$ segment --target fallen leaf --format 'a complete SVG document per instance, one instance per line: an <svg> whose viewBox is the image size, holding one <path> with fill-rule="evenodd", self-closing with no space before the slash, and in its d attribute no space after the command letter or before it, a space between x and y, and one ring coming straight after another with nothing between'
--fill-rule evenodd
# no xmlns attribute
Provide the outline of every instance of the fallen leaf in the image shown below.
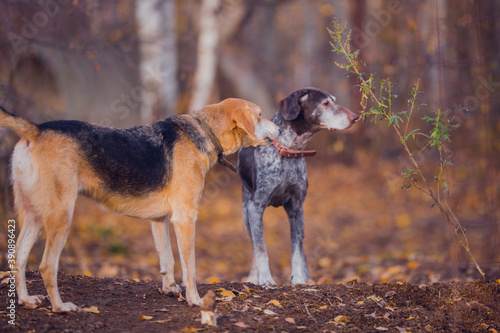
<svg viewBox="0 0 500 333"><path fill-rule="evenodd" d="M213 278L209 280L208 283L211 284L215 284L219 282L217 278Z"/></svg>
<svg viewBox="0 0 500 333"><path fill-rule="evenodd" d="M415 261L411 261L407 263L407 266L408 268L413 270L419 267L419 263Z"/></svg>
<svg viewBox="0 0 500 333"><path fill-rule="evenodd" d="M276 315L276 313L268 309L265 309L263 312L264 314L269 315Z"/></svg>
<svg viewBox="0 0 500 333"><path fill-rule="evenodd" d="M329 307L326 305L321 306L319 309L322 310L326 309Z"/></svg>
<svg viewBox="0 0 500 333"><path fill-rule="evenodd" d="M152 323L165 323L170 321L173 319L162 319L164 320L160 320L152 321Z"/></svg>
<svg viewBox="0 0 500 333"><path fill-rule="evenodd" d="M287 318L286 317L285 321L292 324L295 324L295 322L294 318L289 318L291 317Z"/></svg>
<svg viewBox="0 0 500 333"><path fill-rule="evenodd" d="M248 293L257 293L257 290L256 289L252 289L247 286L248 285L243 285L244 289L245 292Z"/></svg>
<svg viewBox="0 0 500 333"><path fill-rule="evenodd" d="M341 315L339 315L334 318L334 321L331 321L327 323L332 323L338 325L346 325L346 323L350 322L350 318L347 316Z"/></svg>
<svg viewBox="0 0 500 333"><path fill-rule="evenodd" d="M238 322L233 324L235 326L237 326L242 328L246 328L251 327L242 322Z"/></svg>
<svg viewBox="0 0 500 333"><path fill-rule="evenodd" d="M388 328L384 327L382 327L378 326L380 327L376 327L374 328L378 331L388 331Z"/></svg>
<svg viewBox="0 0 500 333"><path fill-rule="evenodd" d="M270 301L266 304L270 304L277 307L282 307L282 306L279 301L275 300L272 300Z"/></svg>
<svg viewBox="0 0 500 333"><path fill-rule="evenodd" d="M494 333L498 333L498 331L497 330L493 328L489 328L489 330L487 331Z"/></svg>
<svg viewBox="0 0 500 333"><path fill-rule="evenodd" d="M224 289L225 288L221 288L214 290L217 291L221 292L221 298L218 298L218 300L227 301L231 301L236 295L232 291Z"/></svg>
<svg viewBox="0 0 500 333"><path fill-rule="evenodd" d="M142 315L140 319L143 320L150 320L154 317L150 316Z"/></svg>
<svg viewBox="0 0 500 333"><path fill-rule="evenodd" d="M155 312L169 312L169 310L165 308L161 308L163 309L157 309L153 311Z"/></svg>
<svg viewBox="0 0 500 333"><path fill-rule="evenodd" d="M83 275L89 277L93 277L93 276L90 270L88 269L84 269L83 271Z"/></svg>
<svg viewBox="0 0 500 333"><path fill-rule="evenodd" d="M92 307L88 307L81 309L85 312L99 314L100 312L96 306L90 306Z"/></svg>
<svg viewBox="0 0 500 333"><path fill-rule="evenodd" d="M391 297L397 294L396 291L388 291L390 292L386 292L384 296L384 298Z"/></svg>
<svg viewBox="0 0 500 333"><path fill-rule="evenodd" d="M308 288L310 289L305 289L302 291L311 292L317 292L320 290L314 289Z"/></svg>
<svg viewBox="0 0 500 333"><path fill-rule="evenodd" d="M189 327L186 327L181 330L181 331L185 333L196 333L197 331L197 329L193 327L187 328Z"/></svg>
<svg viewBox="0 0 500 333"><path fill-rule="evenodd" d="M405 283L406 282L399 281L395 282L399 285L404 285Z"/></svg>
<svg viewBox="0 0 500 333"><path fill-rule="evenodd" d="M372 296L370 296L366 298L374 301L377 302L383 301L381 297L374 295L370 295Z"/></svg>
<svg viewBox="0 0 500 333"><path fill-rule="evenodd" d="M403 328L396 326L396 329L398 329L399 333L408 333L407 329L405 328Z"/></svg>

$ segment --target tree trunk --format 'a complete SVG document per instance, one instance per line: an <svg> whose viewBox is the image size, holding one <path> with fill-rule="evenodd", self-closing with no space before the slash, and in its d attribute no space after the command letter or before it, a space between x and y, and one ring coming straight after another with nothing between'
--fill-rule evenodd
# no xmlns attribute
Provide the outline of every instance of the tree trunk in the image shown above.
<svg viewBox="0 0 500 333"><path fill-rule="evenodd" d="M163 117L176 113L176 107L178 91L177 69L178 65L177 54L177 37L175 31L175 23L176 5L175 0L145 0L137 2L136 17L139 27L138 32L141 44L140 43L141 62L140 66L141 88L142 96L141 101L141 121L150 122L156 117Z"/></svg>
<svg viewBox="0 0 500 333"><path fill-rule="evenodd" d="M194 85L193 94L190 105L189 110L197 110L202 108L208 103L213 86L215 77L217 62L217 47L219 40L219 36L217 18L217 11L219 7L219 0L203 0L200 11L200 27L198 43L197 58L197 67L194 79Z"/></svg>

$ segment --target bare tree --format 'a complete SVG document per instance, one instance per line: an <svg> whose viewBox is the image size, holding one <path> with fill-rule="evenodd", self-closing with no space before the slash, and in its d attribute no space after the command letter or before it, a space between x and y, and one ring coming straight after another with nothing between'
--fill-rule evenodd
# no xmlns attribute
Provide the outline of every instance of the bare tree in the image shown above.
<svg viewBox="0 0 500 333"><path fill-rule="evenodd" d="M200 10L200 26L197 55L197 67L195 75L195 80L193 92L189 110L194 110L202 108L208 102L213 86L216 72L217 62L217 46L219 42L219 37L217 17L217 13L220 4L220 0L203 0Z"/></svg>
<svg viewBox="0 0 500 333"><path fill-rule="evenodd" d="M142 92L141 118L143 122L149 122L156 116L162 117L175 113L178 93L177 69L178 65L175 26L175 20L176 4L175 0L145 0L137 2L136 17L139 27L138 32L141 42L140 47L141 57L140 72Z"/></svg>

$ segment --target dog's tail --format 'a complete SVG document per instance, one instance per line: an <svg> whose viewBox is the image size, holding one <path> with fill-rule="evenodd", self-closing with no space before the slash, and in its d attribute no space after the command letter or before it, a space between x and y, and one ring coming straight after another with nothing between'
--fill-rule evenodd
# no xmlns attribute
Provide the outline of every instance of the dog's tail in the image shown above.
<svg viewBox="0 0 500 333"><path fill-rule="evenodd" d="M7 111L0 105L0 127L6 127L10 128L20 136L26 138L31 141L34 141L38 135L40 131L39 127L35 124L21 117L15 115Z"/></svg>

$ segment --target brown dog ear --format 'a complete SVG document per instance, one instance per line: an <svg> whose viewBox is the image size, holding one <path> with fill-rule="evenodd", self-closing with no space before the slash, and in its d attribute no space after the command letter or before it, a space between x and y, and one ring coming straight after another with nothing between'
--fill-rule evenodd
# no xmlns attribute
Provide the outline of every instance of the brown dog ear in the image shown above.
<svg viewBox="0 0 500 333"><path fill-rule="evenodd" d="M308 90L297 90L284 99L280 101L279 106L282 114L285 120L293 120L297 118L300 112L301 106L299 102L304 96L308 94Z"/></svg>
<svg viewBox="0 0 500 333"><path fill-rule="evenodd" d="M252 116L252 119L250 119L251 115L250 116L250 111L246 109L239 109L235 111L234 110L232 117L233 122L235 123L236 127L241 129L245 131L250 138L255 141L259 141L258 140L255 133L255 124Z"/></svg>

